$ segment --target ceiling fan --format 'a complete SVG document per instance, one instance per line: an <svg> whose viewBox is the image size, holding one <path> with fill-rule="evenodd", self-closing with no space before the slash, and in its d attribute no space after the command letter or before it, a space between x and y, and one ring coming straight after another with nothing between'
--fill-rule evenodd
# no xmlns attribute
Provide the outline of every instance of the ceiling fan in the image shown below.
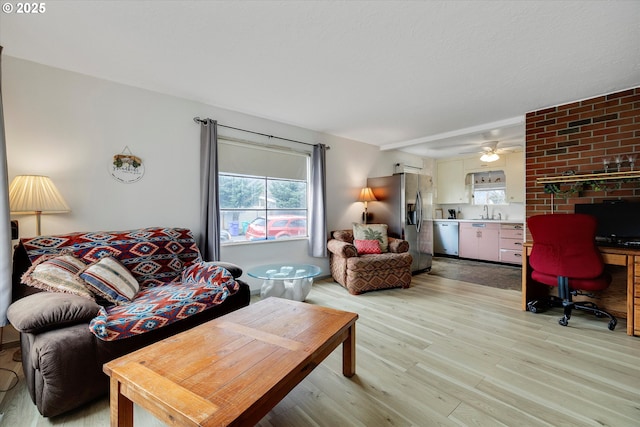
<svg viewBox="0 0 640 427"><path fill-rule="evenodd" d="M516 148L521 148L517 145L497 148L501 143L498 141L485 141L480 147L480 151L475 151L470 153L480 153L481 155L480 160L484 162L492 162L497 160L500 158L499 154L503 154L509 152ZM461 153L462 154L466 154L471 152Z"/></svg>

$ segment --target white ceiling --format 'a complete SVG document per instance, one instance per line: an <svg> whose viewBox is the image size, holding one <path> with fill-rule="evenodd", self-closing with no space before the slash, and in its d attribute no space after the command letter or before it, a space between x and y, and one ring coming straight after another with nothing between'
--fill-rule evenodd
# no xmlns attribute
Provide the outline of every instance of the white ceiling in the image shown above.
<svg viewBox="0 0 640 427"><path fill-rule="evenodd" d="M4 46L4 54L181 97L380 146L383 150L395 148L427 157L446 157L471 150L467 143L480 147L484 141L497 140L504 146L524 143L523 117L526 112L640 85L640 1L195 1L48 1L42 14L0 13L0 44Z"/></svg>

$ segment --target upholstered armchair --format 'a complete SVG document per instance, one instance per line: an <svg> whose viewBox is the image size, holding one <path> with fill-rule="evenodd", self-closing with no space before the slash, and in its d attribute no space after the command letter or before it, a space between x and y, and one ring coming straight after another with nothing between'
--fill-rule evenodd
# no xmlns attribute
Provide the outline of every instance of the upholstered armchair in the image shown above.
<svg viewBox="0 0 640 427"><path fill-rule="evenodd" d="M346 288L350 293L355 295L374 290L393 288L410 288L412 276L411 271L412 256L408 253L410 245L407 241L386 236L386 225L376 224L370 225L356 225L353 230L340 230L332 232L328 245L332 278ZM366 236L374 239L360 239L354 238L354 230L357 232L363 228L367 231L373 228L384 232ZM380 242L379 250L371 249L370 243L377 238Z"/></svg>

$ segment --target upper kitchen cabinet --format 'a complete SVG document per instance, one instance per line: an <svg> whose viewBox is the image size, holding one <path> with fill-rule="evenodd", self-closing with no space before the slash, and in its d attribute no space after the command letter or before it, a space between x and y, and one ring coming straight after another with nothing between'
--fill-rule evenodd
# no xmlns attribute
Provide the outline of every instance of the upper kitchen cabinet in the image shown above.
<svg viewBox="0 0 640 427"><path fill-rule="evenodd" d="M510 153L504 156L506 159L505 171L506 179L506 195L508 203L524 203L525 195L525 165L524 152L517 152L513 153Z"/></svg>
<svg viewBox="0 0 640 427"><path fill-rule="evenodd" d="M466 174L464 168L464 161L461 159L456 159L452 160L437 160L437 203L442 204L452 204L469 203L469 197L465 185L465 180Z"/></svg>

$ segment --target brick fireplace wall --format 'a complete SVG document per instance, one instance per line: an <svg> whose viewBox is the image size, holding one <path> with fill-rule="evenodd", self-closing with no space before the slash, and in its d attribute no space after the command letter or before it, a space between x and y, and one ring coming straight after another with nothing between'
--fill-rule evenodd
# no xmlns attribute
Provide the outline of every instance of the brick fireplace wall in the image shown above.
<svg viewBox="0 0 640 427"><path fill-rule="evenodd" d="M631 89L528 113L526 119L526 218L538 214L551 213L551 195L544 192L544 187L536 183L537 178L560 175L572 172L578 174L604 172L603 159L611 159L610 168L616 169L615 156L624 156L620 171L630 170L627 154L636 154L635 170L640 170L640 86ZM640 201L640 180L621 184L620 189L596 190L586 186L582 192L563 197L558 195L554 197L554 211L560 213L573 213L574 205L578 203L597 203L604 200L621 199L632 201ZM559 188L566 191L571 185L563 184Z"/></svg>

